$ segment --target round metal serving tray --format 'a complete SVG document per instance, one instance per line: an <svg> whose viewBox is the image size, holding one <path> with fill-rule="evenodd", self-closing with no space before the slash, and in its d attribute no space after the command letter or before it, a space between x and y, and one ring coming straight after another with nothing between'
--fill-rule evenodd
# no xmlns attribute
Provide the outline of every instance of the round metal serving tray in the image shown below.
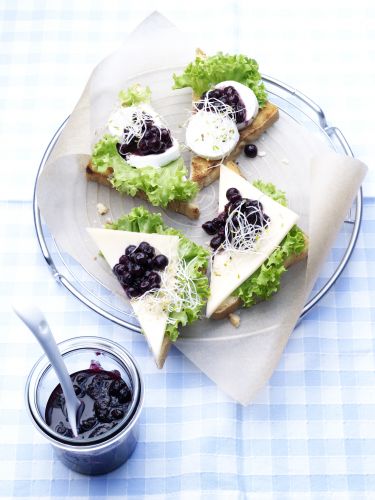
<svg viewBox="0 0 375 500"><path fill-rule="evenodd" d="M131 319L103 298L98 291L96 284L92 285L94 279L85 272L81 266L68 256L62 253L41 218L36 193L36 188L39 176L51 153L68 119L68 117L56 131L46 149L39 166L34 192L33 205L35 227L38 240L44 257L55 279L67 289L84 304L102 316L120 325L139 332L141 327L128 321ZM350 146L341 131L336 127L328 125L324 112L316 103L298 91L279 81L267 76L263 76L270 98L281 110L312 133L321 137L335 151L349 156L353 156ZM333 248L321 275L318 279L311 295L303 309L300 318L304 317L330 289L343 271L350 258L356 243L360 228L362 213L362 190L360 189L339 234L338 245Z"/></svg>

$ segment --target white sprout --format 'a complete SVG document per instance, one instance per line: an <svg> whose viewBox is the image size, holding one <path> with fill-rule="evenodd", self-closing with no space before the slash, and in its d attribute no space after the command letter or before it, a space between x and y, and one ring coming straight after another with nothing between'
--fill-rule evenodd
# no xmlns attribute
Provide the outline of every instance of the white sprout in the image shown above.
<svg viewBox="0 0 375 500"><path fill-rule="evenodd" d="M207 92L203 99L194 102L193 105L194 109L197 111L203 110L207 112L217 112L222 114L230 118L236 123L236 114L246 109L246 107L243 107L236 110L230 105L226 104L219 98L211 97L210 94L214 89Z"/></svg>
<svg viewBox="0 0 375 500"><path fill-rule="evenodd" d="M149 290L142 295L138 297L131 299L132 302L143 300L147 298L147 302L150 309L155 308L159 309L161 304L165 312L169 312L167 323L174 325L177 321L170 317L170 313L175 312L179 312L185 309L193 309L200 306L201 300L194 281L191 276L191 267L193 267L195 259L193 259L187 264L185 260L180 259L176 267L175 282L173 287L168 286L167 279L167 273L162 273L161 278L162 279L160 288Z"/></svg>
<svg viewBox="0 0 375 500"><path fill-rule="evenodd" d="M147 129L146 124L147 121L152 121L154 126L158 129L159 135L160 140L161 138L161 128L155 122L155 117L138 107L136 107L133 112L131 117L131 121L125 124L124 131L122 137L121 143L127 145L136 137L138 144L144 136Z"/></svg>
<svg viewBox="0 0 375 500"><path fill-rule="evenodd" d="M255 252L259 241L267 237L267 230L269 226L269 218L266 218L259 202L253 203L247 212L243 213L241 209L248 200L243 200L240 204L231 211L226 220L225 227L225 238L223 243L220 248L226 250L242 253L251 251Z"/></svg>

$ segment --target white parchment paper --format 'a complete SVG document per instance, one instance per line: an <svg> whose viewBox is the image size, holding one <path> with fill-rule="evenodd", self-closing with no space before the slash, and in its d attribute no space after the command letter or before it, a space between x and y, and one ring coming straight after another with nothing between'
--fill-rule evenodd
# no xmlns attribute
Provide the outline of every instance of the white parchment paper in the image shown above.
<svg viewBox="0 0 375 500"><path fill-rule="evenodd" d="M361 162L332 153L324 144L285 113L281 113L279 121L258 141L258 149L266 154L250 160L242 156L239 160L242 171L249 180L260 179L274 183L277 187L286 191L290 207L300 215L299 225L309 236L309 258L289 270L283 278L281 290L271 300L241 312L241 326L236 330L226 321L201 320L182 332L176 346L230 396L243 404L248 404L259 388L264 385L274 370L321 268L366 172L366 168ZM199 194L197 200L202 212L200 221L194 222L172 212L153 207L137 199L122 196L112 189L86 181L85 172L92 146L98 139L117 98L118 91L134 83L151 86L152 104L165 117L175 136L182 142L184 135L182 126L191 109L191 90L172 91L172 74L182 69L194 56L195 46L163 17L156 13L146 19L117 52L107 58L97 66L88 82L39 179L37 193L41 213L60 249L69 254L108 292L108 302L117 301L122 309L129 313L129 321L134 322L130 306L106 262L96 258L97 249L86 233L85 227L101 227L108 218L114 220L136 206L144 203L150 210L163 213L165 222L183 231L198 243L205 244L208 239L199 226L203 221L214 217L217 211L217 185L211 185ZM105 217L99 217L96 206L99 201L111 209Z"/></svg>

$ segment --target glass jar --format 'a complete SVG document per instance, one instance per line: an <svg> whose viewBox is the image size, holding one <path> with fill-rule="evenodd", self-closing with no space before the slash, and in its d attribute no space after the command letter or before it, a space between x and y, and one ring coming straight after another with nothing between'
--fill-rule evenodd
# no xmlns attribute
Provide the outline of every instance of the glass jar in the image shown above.
<svg viewBox="0 0 375 500"><path fill-rule="evenodd" d="M52 392L59 383L54 370L46 356L42 356L33 367L27 380L25 394L27 407L34 425L52 445L58 456L66 466L75 471L80 473L93 475L106 473L118 467L126 461L135 449L138 439L138 424L143 404L144 388L140 372L134 359L125 349L115 342L106 339L95 337L79 337L65 341L58 344L65 363L70 374L83 370L88 369L93 362L98 363L102 369L107 371L118 370L131 391L132 398L128 411L113 429L99 436L89 439L79 440L62 436L47 425L45 418L45 413L48 400Z"/></svg>

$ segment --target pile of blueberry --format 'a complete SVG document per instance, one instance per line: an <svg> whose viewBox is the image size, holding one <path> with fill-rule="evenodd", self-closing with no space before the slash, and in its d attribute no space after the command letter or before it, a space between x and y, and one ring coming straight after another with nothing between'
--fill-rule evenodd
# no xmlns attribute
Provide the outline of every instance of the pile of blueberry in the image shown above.
<svg viewBox="0 0 375 500"><path fill-rule="evenodd" d="M205 222L202 226L206 233L214 237L210 240L210 245L213 250L217 250L221 246L225 239L225 229L228 216L236 209L240 206L240 211L246 218L247 222L253 226L255 232L260 232L265 226L269 224L270 220L269 216L264 213L262 204L257 200L251 200L247 198L243 198L238 189L232 187L227 190L226 195L228 202L225 206L224 211L220 213L217 217L210 221ZM236 213L231 217L232 227L236 228L236 224L238 224L238 219ZM228 238L231 239L231 234L228 234Z"/></svg>
<svg viewBox="0 0 375 500"><path fill-rule="evenodd" d="M201 102L197 102L197 109L204 109L204 100L208 99L210 105L220 108L221 103L231 106L234 114L236 123L241 123L245 121L246 115L246 111L245 106L236 89L232 86L228 86L222 89L214 89L203 93L201 97Z"/></svg>
<svg viewBox="0 0 375 500"><path fill-rule="evenodd" d="M128 144L124 143L117 143L116 146L119 155L125 159L130 154L135 154L141 156L146 156L152 154L160 154L164 152L172 146L172 138L169 130L165 128L160 128L154 124L153 120L149 117L147 117L144 122L144 128L142 131L142 138L134 136L132 140ZM129 133L128 129L124 129L124 134Z"/></svg>
<svg viewBox="0 0 375 500"><path fill-rule="evenodd" d="M161 277L158 271L164 270L168 264L168 259L164 254L155 255L155 249L148 242L142 242L137 246L131 245L126 248L124 253L120 258L118 263L113 267L113 271L129 298L139 297L148 291L160 288Z"/></svg>

